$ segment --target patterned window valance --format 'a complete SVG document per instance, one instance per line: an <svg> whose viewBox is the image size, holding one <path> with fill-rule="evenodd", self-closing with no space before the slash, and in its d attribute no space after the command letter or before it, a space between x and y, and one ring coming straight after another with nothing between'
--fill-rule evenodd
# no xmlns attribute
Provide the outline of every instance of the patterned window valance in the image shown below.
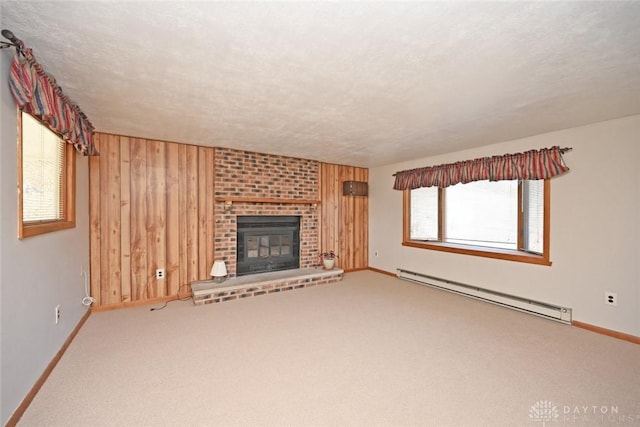
<svg viewBox="0 0 640 427"><path fill-rule="evenodd" d="M12 63L9 80L9 87L20 110L26 112L39 118L66 141L73 144L77 151L85 155L99 155L94 145L93 138L94 127L84 113L63 94L61 87L57 85L56 80L44 71L43 67L37 62L30 48L25 48L21 40L15 39L16 54Z"/></svg>
<svg viewBox="0 0 640 427"><path fill-rule="evenodd" d="M472 160L395 172L394 190L402 190L436 186L442 188L460 183L465 183L484 180L496 181L503 180L531 180L546 179L569 171L561 155L571 149L556 147L527 151L527 152L480 158Z"/></svg>

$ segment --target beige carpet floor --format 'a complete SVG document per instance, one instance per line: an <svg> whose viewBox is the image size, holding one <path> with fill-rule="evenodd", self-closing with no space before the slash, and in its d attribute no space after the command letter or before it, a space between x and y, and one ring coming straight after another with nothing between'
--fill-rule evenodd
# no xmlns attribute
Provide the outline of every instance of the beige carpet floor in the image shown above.
<svg viewBox="0 0 640 427"><path fill-rule="evenodd" d="M368 271L347 274L339 283L204 306L194 306L191 301L170 303L164 310L154 311L141 307L92 314L20 421L19 426L524 426L640 425L640 346L559 323Z"/></svg>

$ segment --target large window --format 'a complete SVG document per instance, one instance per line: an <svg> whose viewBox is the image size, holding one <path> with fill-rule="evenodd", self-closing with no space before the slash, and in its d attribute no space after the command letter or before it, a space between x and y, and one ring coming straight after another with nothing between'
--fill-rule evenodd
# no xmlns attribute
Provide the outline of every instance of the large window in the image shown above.
<svg viewBox="0 0 640 427"><path fill-rule="evenodd" d="M549 194L550 188L548 179L534 181L480 181L450 186L443 189L433 187L405 190L404 217L404 245L408 246L525 262L549 265Z"/></svg>
<svg viewBox="0 0 640 427"><path fill-rule="evenodd" d="M65 142L45 125L27 113L19 113L20 133L18 140L19 208L19 237L22 238L68 228L75 227L75 151L72 145Z"/></svg>

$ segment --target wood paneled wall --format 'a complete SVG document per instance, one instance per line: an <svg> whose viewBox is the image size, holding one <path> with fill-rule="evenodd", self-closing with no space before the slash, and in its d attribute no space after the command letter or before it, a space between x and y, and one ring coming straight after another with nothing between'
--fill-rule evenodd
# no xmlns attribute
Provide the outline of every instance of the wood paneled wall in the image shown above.
<svg viewBox="0 0 640 427"><path fill-rule="evenodd" d="M96 146L101 155L90 159L90 203L91 295L95 298L94 307L119 305L160 298L190 294L188 284L195 280L208 279L214 255L214 149L181 144L97 133ZM165 279L156 279L156 269L165 269Z"/></svg>
<svg viewBox="0 0 640 427"><path fill-rule="evenodd" d="M351 180L368 182L368 169L332 164L321 164L320 174L321 222L320 250L323 252L331 249L335 250L338 256L337 265L347 271L368 268L368 197L360 196L343 196L342 192L343 182Z"/></svg>
<svg viewBox="0 0 640 427"><path fill-rule="evenodd" d="M146 302L150 300L189 295L191 281L209 279L209 272L214 259L215 237L215 148L96 133L96 147L102 155L90 158L90 202L91 296L95 298L94 307L105 308ZM368 181L368 169L319 163L320 213L320 251L334 249L339 256L337 265L347 271L368 268L368 197L342 196L342 183L347 180ZM165 279L156 279L156 269L165 269Z"/></svg>

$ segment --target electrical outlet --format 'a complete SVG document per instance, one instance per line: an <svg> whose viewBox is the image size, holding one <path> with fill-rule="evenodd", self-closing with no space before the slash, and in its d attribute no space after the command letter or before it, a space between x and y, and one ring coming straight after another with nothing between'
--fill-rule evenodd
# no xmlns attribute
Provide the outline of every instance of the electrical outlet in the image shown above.
<svg viewBox="0 0 640 427"><path fill-rule="evenodd" d="M165 273L164 269L157 269L156 272L156 278L159 279L163 279L165 277Z"/></svg>
<svg viewBox="0 0 640 427"><path fill-rule="evenodd" d="M57 305L55 308L55 323L58 324L60 319L60 305Z"/></svg>
<svg viewBox="0 0 640 427"><path fill-rule="evenodd" d="M608 305L617 306L618 299L617 297L617 293L611 292L605 292L605 304Z"/></svg>
<svg viewBox="0 0 640 427"><path fill-rule="evenodd" d="M378 251L375 251L374 254L375 257L378 257L379 253Z"/></svg>

